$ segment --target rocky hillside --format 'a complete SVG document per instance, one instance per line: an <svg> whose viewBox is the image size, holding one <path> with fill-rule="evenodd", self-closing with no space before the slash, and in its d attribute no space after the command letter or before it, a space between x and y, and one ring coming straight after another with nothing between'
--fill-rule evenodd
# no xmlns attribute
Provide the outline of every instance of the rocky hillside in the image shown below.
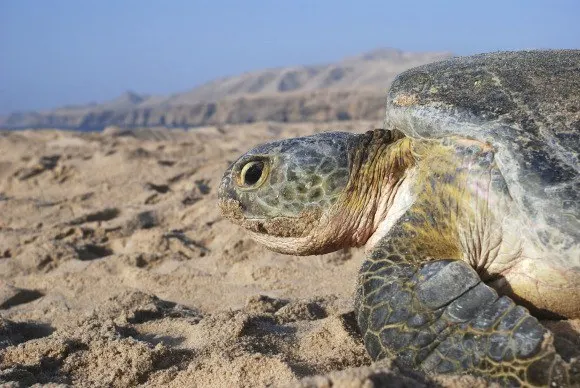
<svg viewBox="0 0 580 388"><path fill-rule="evenodd" d="M385 91L396 74L408 68L450 57L450 52L407 52L391 49L381 49L332 64L312 66L298 66L264 70L215 80L183 93L166 96L144 96L129 91L116 99L105 103L65 107L45 112L14 113L0 119L0 128L55 128L89 130L99 130L111 125L123 127L186 127L208 125L248 123L260 121L299 122L321 122L358 119L376 120L382 117Z"/></svg>

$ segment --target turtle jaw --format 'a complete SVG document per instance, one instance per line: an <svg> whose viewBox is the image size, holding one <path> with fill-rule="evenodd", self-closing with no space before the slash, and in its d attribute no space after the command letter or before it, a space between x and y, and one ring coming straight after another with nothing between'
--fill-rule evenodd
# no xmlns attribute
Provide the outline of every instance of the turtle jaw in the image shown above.
<svg viewBox="0 0 580 388"><path fill-rule="evenodd" d="M333 227L328 218L319 208L311 208L304 211L297 217L253 218L245 217L241 203L235 199L226 197L219 200L219 205L222 216L246 230L252 239L272 251L280 253L303 256L328 253L341 248L341 239L336 237L338 228Z"/></svg>
<svg viewBox="0 0 580 388"><path fill-rule="evenodd" d="M304 223L304 219L308 219L309 215L305 215L304 218L275 219L270 222L267 220L255 220L260 226L258 231L250 229L247 224L240 226L245 227L252 239L272 251L284 254L303 256L318 255L333 252L346 247L361 246L365 240L355 240L356 234L347 219L340 221L343 217L333 217L322 216L305 229L303 234L299 235L276 235L270 231L279 228L283 230L289 229L289 224L294 225Z"/></svg>
<svg viewBox="0 0 580 388"><path fill-rule="evenodd" d="M306 256L318 253L311 237L310 236L304 237L283 237L275 236L264 233L254 232L250 231L249 233L251 238L258 243L264 246L268 249L275 252L283 254L291 255Z"/></svg>

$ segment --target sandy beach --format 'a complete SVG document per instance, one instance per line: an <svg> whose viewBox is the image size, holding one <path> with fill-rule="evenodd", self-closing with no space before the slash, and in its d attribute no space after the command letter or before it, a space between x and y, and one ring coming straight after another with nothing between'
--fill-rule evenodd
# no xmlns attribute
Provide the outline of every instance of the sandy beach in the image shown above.
<svg viewBox="0 0 580 388"><path fill-rule="evenodd" d="M367 131L380 123L354 121L319 124L289 124L269 123L201 128L189 131L161 130L125 131L111 127L100 133L83 133L52 130L0 132L0 343L0 382L14 387L41 384L80 386L171 386L176 387L349 386L487 386L482 380L469 377L425 377L390 366L388 362L373 364L364 349L352 312L355 278L363 256L362 250L352 249L321 256L297 257L273 253L255 243L240 229L220 217L216 191L224 170L241 154L260 142L330 130ZM558 343L580 353L580 321L546 322L559 333Z"/></svg>

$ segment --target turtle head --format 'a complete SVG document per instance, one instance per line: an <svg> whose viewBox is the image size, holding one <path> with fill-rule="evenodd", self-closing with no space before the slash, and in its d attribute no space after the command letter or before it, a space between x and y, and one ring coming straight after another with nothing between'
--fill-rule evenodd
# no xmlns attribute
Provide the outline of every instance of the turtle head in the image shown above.
<svg viewBox="0 0 580 388"><path fill-rule="evenodd" d="M303 255L324 253L339 249L344 246L363 245L352 240L360 234L361 224L353 224L353 219L361 220L364 205L362 198L357 196L357 188L362 180L360 168L368 158L364 155L374 151L367 146L376 131L361 135L342 132L330 132L304 137L277 141L261 145L244 154L227 169L222 179L218 195L222 215L248 230L253 238L270 249L282 253ZM374 139L376 143L386 145L391 142L393 136L379 136L381 141ZM388 130L379 133L389 135Z"/></svg>

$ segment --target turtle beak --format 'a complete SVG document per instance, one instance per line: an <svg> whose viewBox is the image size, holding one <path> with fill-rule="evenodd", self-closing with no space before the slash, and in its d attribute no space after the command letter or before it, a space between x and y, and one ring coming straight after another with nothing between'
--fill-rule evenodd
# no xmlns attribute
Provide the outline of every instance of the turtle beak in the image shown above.
<svg viewBox="0 0 580 388"><path fill-rule="evenodd" d="M224 209L231 208L231 203L234 202L240 203L238 194L234 188L232 173L232 166L231 166L225 171L218 189L218 206L220 207L222 215L226 218L228 218L228 212Z"/></svg>

